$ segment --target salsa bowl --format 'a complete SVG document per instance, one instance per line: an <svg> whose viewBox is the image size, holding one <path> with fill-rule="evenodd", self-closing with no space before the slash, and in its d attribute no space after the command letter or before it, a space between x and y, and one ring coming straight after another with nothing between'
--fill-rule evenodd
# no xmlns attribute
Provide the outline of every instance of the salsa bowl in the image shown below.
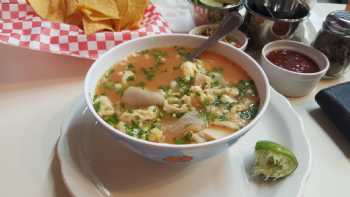
<svg viewBox="0 0 350 197"><path fill-rule="evenodd" d="M285 96L290 97L301 97L305 96L310 93L314 89L321 79L326 73L329 68L329 60L323 53L316 49L310 46L296 41L284 40L280 40L274 41L264 46L261 53L261 64L269 79L272 87ZM304 55L314 61L317 66L319 70L309 73L297 72L286 69L276 65L267 58L267 55L272 52L281 49L294 51Z"/></svg>
<svg viewBox="0 0 350 197"><path fill-rule="evenodd" d="M102 76L117 62L124 60L129 55L138 51L161 47L174 46L179 46L191 48L196 48L207 39L202 37L193 35L172 34L170 35L159 35L133 40L115 47L104 54L93 63L86 76L84 86L84 95L89 109L99 123L105 127L107 131L111 133L115 140L125 145L133 151L149 159L167 163L182 163L202 160L220 153L227 149L252 128L262 117L268 105L270 96L268 80L264 72L257 62L245 53L240 50L222 42L218 43L208 50L213 51L218 54L239 65L255 83L257 92L259 97L259 107L255 118L242 128L235 132L225 137L215 140L197 144L181 144L183 145L152 142L132 137L110 125L99 116L94 107L94 103L93 99L95 95L96 88Z"/></svg>

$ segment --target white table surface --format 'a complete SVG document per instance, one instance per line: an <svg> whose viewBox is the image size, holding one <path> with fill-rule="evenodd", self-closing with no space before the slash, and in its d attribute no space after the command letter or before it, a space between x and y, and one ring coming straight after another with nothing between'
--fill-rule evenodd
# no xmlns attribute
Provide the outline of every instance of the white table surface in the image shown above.
<svg viewBox="0 0 350 197"><path fill-rule="evenodd" d="M60 126L70 107L82 93L84 76L92 62L87 60L32 51L0 44L0 156L0 197L7 197L44 197L57 196L62 197L69 196L68 192L63 183L55 150L55 145L60 133ZM345 140L343 136L338 132L318 107L313 98L316 90L310 95L299 99L290 99L293 105L304 120L306 134L311 144L313 159L313 166L309 181L306 186L304 196L309 197L350 196L349 190L350 176L350 142ZM313 8L317 13L324 17L329 11L337 9L344 9L344 5L318 4ZM318 89L330 86L341 82L350 80L350 72L345 77L334 81L324 81L319 84Z"/></svg>

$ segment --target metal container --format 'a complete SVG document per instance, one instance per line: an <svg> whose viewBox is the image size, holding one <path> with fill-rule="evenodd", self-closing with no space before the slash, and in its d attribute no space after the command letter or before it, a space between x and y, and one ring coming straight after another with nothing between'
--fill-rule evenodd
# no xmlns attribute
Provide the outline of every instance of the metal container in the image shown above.
<svg viewBox="0 0 350 197"><path fill-rule="evenodd" d="M274 18L266 9L258 9L255 3L258 0L248 0L244 5L247 11L244 22L241 28L242 31L246 33L251 40L252 45L249 47L253 47L256 49L260 49L266 44L270 42L275 40L286 39L290 39L294 36L297 29L300 23L306 19L309 15L310 8L304 1L300 1L293 17L285 19Z"/></svg>
<svg viewBox="0 0 350 197"><path fill-rule="evenodd" d="M238 11L242 6L243 0L238 0L238 3L225 7L213 7L203 4L198 1L188 0L189 4L190 4L193 18L196 26L207 24L211 24L220 22L227 13L230 12Z"/></svg>
<svg viewBox="0 0 350 197"><path fill-rule="evenodd" d="M258 0L254 2L258 10L261 10L266 9L270 14L276 18L284 18L282 19L290 18L294 16L296 10L298 9L299 1L302 1L300 0Z"/></svg>
<svg viewBox="0 0 350 197"><path fill-rule="evenodd" d="M350 11L334 11L329 14L326 18L323 24L323 28L321 29L312 45L316 48L323 52L328 58L330 62L330 67L324 78L337 78L343 75L350 66Z"/></svg>

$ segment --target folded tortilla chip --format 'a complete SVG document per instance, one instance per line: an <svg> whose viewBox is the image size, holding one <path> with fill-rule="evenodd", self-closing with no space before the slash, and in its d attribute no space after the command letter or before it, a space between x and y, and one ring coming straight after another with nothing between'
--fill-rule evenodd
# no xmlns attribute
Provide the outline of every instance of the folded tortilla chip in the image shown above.
<svg viewBox="0 0 350 197"><path fill-rule="evenodd" d="M28 1L36 13L42 18L47 19L52 21L63 22L65 15L66 8L65 4L65 0L28 0Z"/></svg>
<svg viewBox="0 0 350 197"><path fill-rule="evenodd" d="M91 20L94 21L99 21L109 19L119 19L119 11L116 4L115 0L78 0L78 6L81 11Z"/></svg>
<svg viewBox="0 0 350 197"><path fill-rule="evenodd" d="M122 30L121 29L121 21L124 21L124 19L127 15L128 9L128 0L115 0L118 8L119 14L119 19L115 20L114 19L114 23L115 27L114 28L118 31Z"/></svg>
<svg viewBox="0 0 350 197"><path fill-rule="evenodd" d="M127 28L131 29L136 27L143 18L145 10L147 7L149 3L149 0L128 0L128 8L126 16L120 19L119 24L120 29L127 29Z"/></svg>
<svg viewBox="0 0 350 197"><path fill-rule="evenodd" d="M74 14L79 11L78 8L78 0L65 0L66 7L65 16L68 17Z"/></svg>
<svg viewBox="0 0 350 197"><path fill-rule="evenodd" d="M107 31L114 31L113 24L113 20L109 19L110 20L100 21L92 21L87 17L84 14L83 17L83 28L86 34L91 34L97 32L109 30Z"/></svg>

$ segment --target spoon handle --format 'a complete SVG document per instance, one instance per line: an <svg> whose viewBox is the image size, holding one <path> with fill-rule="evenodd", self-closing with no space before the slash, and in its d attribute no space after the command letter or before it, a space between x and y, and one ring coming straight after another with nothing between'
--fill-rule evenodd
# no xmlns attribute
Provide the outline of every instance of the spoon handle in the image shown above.
<svg viewBox="0 0 350 197"><path fill-rule="evenodd" d="M221 39L226 35L232 31L238 29L242 24L243 20L240 14L236 12L232 12L234 13L228 13L224 18L217 29L212 36L211 36L203 43L191 53L188 59L191 60L198 57L201 53Z"/></svg>

